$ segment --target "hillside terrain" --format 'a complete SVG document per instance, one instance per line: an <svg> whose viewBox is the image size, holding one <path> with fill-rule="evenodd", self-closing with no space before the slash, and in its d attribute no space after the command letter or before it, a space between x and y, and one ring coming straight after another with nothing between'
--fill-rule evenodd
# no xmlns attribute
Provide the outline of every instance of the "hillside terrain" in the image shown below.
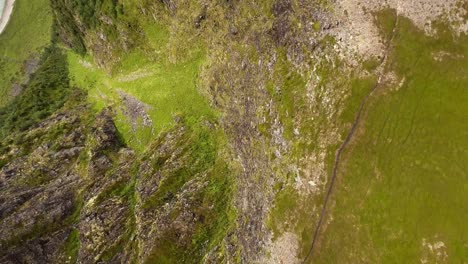
<svg viewBox="0 0 468 264"><path fill-rule="evenodd" d="M468 5L462 0L267 0L261 1L151 0L16 0L7 26L0 36L0 263L464 263L468 262L468 31Z"/></svg>

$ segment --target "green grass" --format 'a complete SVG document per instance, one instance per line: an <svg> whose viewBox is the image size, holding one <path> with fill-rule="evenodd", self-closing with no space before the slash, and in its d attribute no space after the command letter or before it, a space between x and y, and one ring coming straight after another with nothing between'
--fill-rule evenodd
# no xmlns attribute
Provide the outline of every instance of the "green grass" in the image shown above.
<svg viewBox="0 0 468 264"><path fill-rule="evenodd" d="M174 142L182 152L176 163L177 168L169 168L165 161L166 157L156 157L152 164L156 170L161 170L163 175L156 192L143 204L143 208L153 210L173 201L182 192L189 181L206 182L205 186L196 191L192 191L189 195L185 193L186 203L190 203L190 210L199 219L192 230L187 232L186 241L180 243L178 236L178 231L170 228L155 242L156 244L145 263L200 263L207 252L220 244L233 224L236 216L232 204L233 186L232 170L226 162L223 156L224 136L219 130L212 130L203 125L190 127L181 138ZM171 213L172 217L176 218L182 212L177 203L175 203ZM148 154L159 153L151 150Z"/></svg>
<svg viewBox="0 0 468 264"><path fill-rule="evenodd" d="M21 83L23 78L23 67L25 60L29 59L33 57L38 57L44 47L50 43L51 36L52 16L48 0L36 0L32 1L24 0L15 0L14 9L7 26L0 36L0 106L5 105L11 98L10 93L13 83Z"/></svg>
<svg viewBox="0 0 468 264"><path fill-rule="evenodd" d="M465 57L468 52L468 39L466 35L455 37L441 26L437 38L427 37L406 19L400 18L399 26L388 68L405 80L403 86L396 90L398 84L384 84L367 107L367 113L357 138L346 151L333 197L334 206L330 207L328 217L331 222L323 233L321 243L315 254L315 262L328 263L350 263L357 262L380 263L415 263L425 256L430 262L438 258L423 246L423 239L431 243L443 241L447 255L446 263L462 263L467 261L467 196L468 126L467 118L468 109L467 76L468 62ZM439 62L434 56L442 51L447 53Z"/></svg>
<svg viewBox="0 0 468 264"><path fill-rule="evenodd" d="M358 111L363 98L367 95L374 86L377 81L376 77L370 76L372 77L355 78L350 81L350 89L351 93L348 101L345 107L341 113L340 118L343 122L351 124L355 119L356 114ZM349 131L345 130L343 132L347 133ZM344 137L347 135L343 135L343 139Z"/></svg>
<svg viewBox="0 0 468 264"><path fill-rule="evenodd" d="M333 167L335 154L341 142L328 144L325 149L321 149L324 145L319 144L334 127L344 140L362 100L374 85L376 80L374 76L362 77L362 73L359 68L349 72L342 70L346 65L337 57L332 58L333 62L325 60L315 64L309 73L305 73L304 76L313 76L317 82L312 88L313 92L313 103L307 100L306 79L292 69L292 65L284 61L280 56L276 65L274 77L277 85L283 88L280 92L275 91L273 84L269 85L268 90L278 105L281 122L285 128L284 134L285 138L291 140L292 147L288 152L286 166L292 163L300 163L303 158L323 151L324 170L329 176ZM292 232L296 234L299 240L299 247L298 258L304 258L310 248L318 217L317 210L321 205L324 198L323 194L311 193L307 194L301 193L293 187L296 183L296 173L290 172L285 175L277 175L276 181L274 205L271 210L267 222L268 227L273 231L273 241L286 232ZM322 40L320 44L324 49L335 44L335 40L329 37ZM380 62L376 60L368 63L372 64L367 70L377 67ZM298 129L300 135L293 135L294 126ZM266 130L266 124L259 129ZM299 173L298 177L304 177Z"/></svg>
<svg viewBox="0 0 468 264"><path fill-rule="evenodd" d="M143 151L150 141L158 136L160 132L173 126L175 117L181 115L192 120L210 119L216 116L207 101L197 90L197 80L200 69L205 60L205 53L202 46L195 42L192 56L179 63L171 63L167 57L167 45L169 37L168 32L163 25L145 26L151 52L136 49L130 53L123 56L119 64L114 68L111 75L96 67L90 57L84 57L69 51L70 74L73 84L88 90L90 100L98 111L111 104L119 112L115 121L118 128L122 133L127 144L138 151ZM133 132L129 119L120 112L122 101L118 93L119 90L131 95L151 107L147 112L153 122L153 128L141 126Z"/></svg>
<svg viewBox="0 0 468 264"><path fill-rule="evenodd" d="M224 162L217 162L207 176L208 185L200 191L195 194L195 202L193 212L201 219L196 223L194 232L188 234L191 241L184 245L178 244L177 231L168 230L164 233L162 239L156 240L156 245L145 263L175 263L179 262L188 263L200 263L205 255L212 249L220 244L227 234L228 231L232 229L236 214L232 204L232 179L228 176L230 173L229 169ZM172 213L176 215L182 213L176 210Z"/></svg>
<svg viewBox="0 0 468 264"><path fill-rule="evenodd" d="M64 252L66 259L70 261L67 263L76 263L80 246L79 233L77 229L73 229L70 233L65 243L64 250Z"/></svg>
<svg viewBox="0 0 468 264"><path fill-rule="evenodd" d="M145 46L135 49L131 53L121 55L121 60L109 72L99 69L93 62L93 58L89 56L84 57L72 51L68 53L70 77L72 84L88 91L88 99L93 105L95 110L99 111L110 105L117 111L115 122L127 145L141 153L147 153L152 150L153 142L176 125L175 118L180 118L187 130L183 137L174 142L188 157L180 167L170 171L161 181L155 194L142 204L142 208L151 209L157 208L174 199L188 181L201 177L209 184L194 194L195 204L194 212L205 220L197 223L186 245L177 245L177 238L171 229L165 233L149 256L148 263L173 263L177 260L183 259L189 262L198 262L211 249L222 241L234 221L235 213L232 207L232 194L233 184L228 165L220 155L225 135L219 129L206 127L206 121L216 124L217 114L210 106L207 100L198 92L199 73L205 61L206 52L201 40L194 39L190 44L185 39L174 40L169 31L165 24L155 24L142 20L140 24L146 35ZM130 94L151 107L147 112L153 122L153 127L149 128L141 125L134 131L130 121L121 111L123 104L118 91ZM119 194L125 190L126 185L118 184L110 189L104 196ZM175 58L170 54L174 50L186 50L183 58ZM158 158L154 166L163 166L163 161ZM173 214L178 215L179 211L175 208ZM174 48L173 44L181 46Z"/></svg>
<svg viewBox="0 0 468 264"><path fill-rule="evenodd" d="M193 262L199 262L207 251L220 243L232 225L235 215L231 204L233 184L228 166L221 154L226 135L216 128L208 128L205 122L216 123L217 114L210 106L207 100L198 92L199 73L205 62L206 52L201 40L195 38L189 42L185 39L179 39L187 36L171 35L166 24L150 22L140 19L140 25L146 36L143 46L121 55L120 61L109 71L99 69L93 62L93 58L89 56L84 57L72 51L68 53L71 84L88 91L88 100L93 104L95 112L111 105L117 112L115 120L117 128L122 135L126 144L142 154L150 152L154 141L176 125L175 119L180 118L188 133L174 143L179 148L189 157L177 169L171 170L161 181L155 194L141 206L147 209L155 209L175 198L188 181L200 177L209 184L194 194L194 212L205 220L196 224L187 244L177 246L177 238L171 229L165 233L149 256L148 263L172 263L181 259ZM134 131L129 120L122 112L123 103L119 94L119 90L131 95L151 107L147 112L153 122L153 127L149 128L141 125ZM102 197L122 194L129 185L115 184ZM173 50L182 50L182 57L174 57ZM158 159L153 166L162 166L164 162ZM173 214L181 213L175 208Z"/></svg>

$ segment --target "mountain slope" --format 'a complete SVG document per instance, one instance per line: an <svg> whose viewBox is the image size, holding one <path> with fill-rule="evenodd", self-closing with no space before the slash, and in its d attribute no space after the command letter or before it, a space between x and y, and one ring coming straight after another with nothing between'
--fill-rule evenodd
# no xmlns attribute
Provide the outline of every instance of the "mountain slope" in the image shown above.
<svg viewBox="0 0 468 264"><path fill-rule="evenodd" d="M1 86L3 106L0 110L0 250L1 263L272 263L333 262L466 262L466 237L464 231L467 180L464 165L467 161L465 128L467 43L467 6L461 1L418 0L410 6L401 1L360 1L270 0L259 3L236 1L116 1L54 0L31 6L31 10L47 10L42 23L31 24L25 0L18 0L10 25L0 39L3 73ZM13 52L24 35L14 37L15 21L25 21L25 31L41 27L33 36L41 39L34 47L22 44L20 53Z"/></svg>

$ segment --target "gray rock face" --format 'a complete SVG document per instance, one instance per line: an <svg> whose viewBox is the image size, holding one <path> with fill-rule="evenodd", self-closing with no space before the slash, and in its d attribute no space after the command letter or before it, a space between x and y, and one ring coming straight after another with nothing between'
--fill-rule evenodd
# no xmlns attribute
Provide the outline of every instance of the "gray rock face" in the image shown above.
<svg viewBox="0 0 468 264"><path fill-rule="evenodd" d="M73 169L80 153L84 147L83 127L76 113L71 112L63 114L58 114L41 123L36 127L19 135L11 135L11 137L22 137L25 143L10 147L18 150L0 157L8 161L0 170L0 263L49 263L54 261L59 255L70 232L73 215L77 209L78 189L82 182L79 174ZM67 127L69 128L57 133L59 127ZM56 136L51 140L52 135Z"/></svg>
<svg viewBox="0 0 468 264"><path fill-rule="evenodd" d="M157 140L145 154L138 155L122 143L112 119L112 111L108 108L94 117L88 108L80 106L72 109L62 111L45 120L30 130L10 137L22 137L25 141L21 144L9 146L10 151L0 156L4 164L0 170L0 263L126 263L151 261L169 254L169 258L176 258L179 251L188 254L179 257L188 263L199 262L207 248L193 243L198 231L210 230L213 220L209 218L215 211L213 202L206 197L210 174L210 162L207 167L199 160L205 156L198 154L193 144L193 133L180 124ZM12 139L4 142L16 142Z"/></svg>

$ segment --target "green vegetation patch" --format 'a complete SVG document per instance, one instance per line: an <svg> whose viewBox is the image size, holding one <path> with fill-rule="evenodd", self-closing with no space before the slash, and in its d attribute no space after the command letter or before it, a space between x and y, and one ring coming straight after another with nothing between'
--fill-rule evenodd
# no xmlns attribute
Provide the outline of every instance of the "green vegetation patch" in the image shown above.
<svg viewBox="0 0 468 264"><path fill-rule="evenodd" d="M14 83L19 84L23 83L27 65L26 61L35 59L42 53L42 49L50 44L51 36L52 17L49 0L36 0L32 1L26 0L15 0L14 9L7 26L0 36L0 106L4 106L11 98L11 91Z"/></svg>
<svg viewBox="0 0 468 264"><path fill-rule="evenodd" d="M174 163L166 164L165 157L156 157L153 166L162 172L163 177L157 190L142 206L146 209L154 209L159 208L177 199L178 195L185 193L184 203L190 203L190 209L198 220L186 235L185 241L180 241L177 229L170 228L164 231L161 238L157 240L153 250L145 263L173 263L177 262L190 263L200 263L205 255L212 249L220 244L227 233L231 229L235 219L235 211L232 204L233 186L232 170L223 157L220 146L224 145L221 131L209 129L205 124L200 124L193 129L188 130L176 144L183 149L177 159L178 168L167 168ZM174 219L180 214L184 213L176 202L171 214ZM203 185L195 191L185 192L187 186L194 185Z"/></svg>
<svg viewBox="0 0 468 264"><path fill-rule="evenodd" d="M395 72L398 80L381 86L369 104L358 136L345 154L345 161L340 168L340 174L333 197L334 205L329 211L329 220L314 258L315 262L331 263L367 262L374 263L392 263L397 262L414 263L423 260L431 262L464 263L468 259L466 248L466 223L468 219L466 204L468 194L466 190L468 151L468 124L465 119L468 108L467 77L468 61L468 39L466 35L456 36L444 26L437 27L438 34L434 37L428 37L407 19L400 17L397 32L389 60L388 71Z"/></svg>
<svg viewBox="0 0 468 264"><path fill-rule="evenodd" d="M348 98L346 105L341 113L340 118L343 122L351 124L355 119L360 106L363 99L371 90L377 82L377 78L373 76L370 77L354 78L350 81L350 85L349 85L351 92L350 96ZM349 131L345 130L342 132L346 133ZM343 135L343 139L344 137L347 135Z"/></svg>
<svg viewBox="0 0 468 264"><path fill-rule="evenodd" d="M79 231L76 229L72 229L66 241L65 240L64 251L65 259L67 259L69 264L70 263L76 263L77 261L80 245L79 235Z"/></svg>
<svg viewBox="0 0 468 264"><path fill-rule="evenodd" d="M83 57L73 52L69 52L70 72L72 83L87 90L89 94L89 99L98 111L110 105L118 112L115 121L127 144L136 150L141 152L163 131L172 127L176 116L183 116L188 120L192 120L195 124L198 120L215 118L216 114L211 108L208 102L198 91L198 75L205 60L205 52L199 40L192 43L192 54L180 62L172 63L168 58L168 46L169 36L166 26L158 24L144 26L147 37L147 42L151 44L148 51L144 49L136 49L127 54L123 54L121 59L110 74L99 68L94 64L90 56ZM136 127L131 125L131 118L123 113L128 110L121 97L124 93L137 99L141 104L146 106L142 112ZM143 115L148 115L152 122L149 127L142 124Z"/></svg>
<svg viewBox="0 0 468 264"><path fill-rule="evenodd" d="M24 92L5 107L0 108L0 136L4 137L14 132L23 131L43 120L63 106L71 89L69 85L67 61L64 53L54 45L46 49L42 56L38 70L33 75Z"/></svg>

